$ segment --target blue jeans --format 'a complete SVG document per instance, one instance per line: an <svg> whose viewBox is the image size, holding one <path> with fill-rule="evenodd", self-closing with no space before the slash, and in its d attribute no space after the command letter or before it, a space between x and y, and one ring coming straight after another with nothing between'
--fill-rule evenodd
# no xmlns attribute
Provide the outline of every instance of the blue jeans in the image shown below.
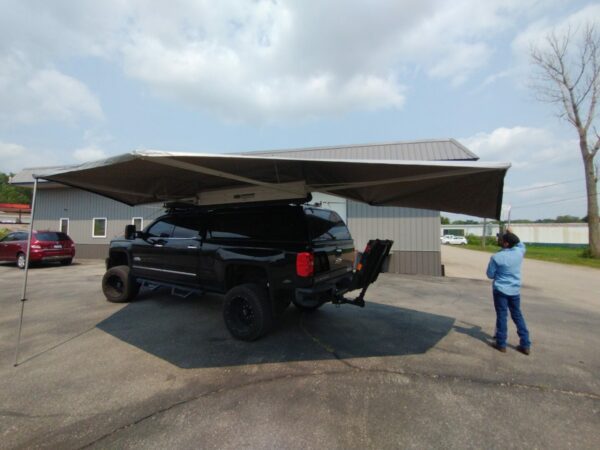
<svg viewBox="0 0 600 450"><path fill-rule="evenodd" d="M507 340L507 310L510 310L511 317L517 328L517 332L520 339L520 346L526 348L530 348L531 344L528 331L525 320L520 309L520 294L514 295L507 295L497 290L493 290L494 304L497 316L496 323L496 342L499 347L505 347Z"/></svg>

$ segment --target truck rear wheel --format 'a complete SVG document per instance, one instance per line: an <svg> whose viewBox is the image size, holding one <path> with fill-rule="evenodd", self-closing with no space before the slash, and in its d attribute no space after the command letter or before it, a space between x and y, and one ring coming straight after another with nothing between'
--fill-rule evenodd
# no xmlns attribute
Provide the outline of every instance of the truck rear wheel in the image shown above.
<svg viewBox="0 0 600 450"><path fill-rule="evenodd" d="M273 316L268 294L264 288L255 284L249 283L236 286L229 290L225 296L223 312L224 321L229 331L234 338L246 341L252 341L267 333L272 328L273 322Z"/></svg>
<svg viewBox="0 0 600 450"><path fill-rule="evenodd" d="M110 302L119 303L128 302L134 299L139 292L140 286L131 275L129 267L124 265L109 268L103 277L102 282L102 289L106 299Z"/></svg>

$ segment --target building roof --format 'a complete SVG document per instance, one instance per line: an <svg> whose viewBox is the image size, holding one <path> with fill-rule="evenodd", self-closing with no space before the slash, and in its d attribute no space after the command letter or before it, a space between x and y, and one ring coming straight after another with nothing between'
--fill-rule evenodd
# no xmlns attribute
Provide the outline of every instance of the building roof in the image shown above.
<svg viewBox="0 0 600 450"><path fill-rule="evenodd" d="M245 152L236 154L259 156L283 156L287 158L298 157L316 159L362 159L385 160L411 160L434 161L475 161L480 158L454 139L448 139L411 141L346 145L277 150Z"/></svg>
<svg viewBox="0 0 600 450"><path fill-rule="evenodd" d="M62 166L55 166L37 167L25 168L23 169L9 179L10 184L17 184L33 185L33 174L40 176L58 171L70 167L74 167L75 165L72 166L68 165ZM48 183L44 180L38 180L41 182Z"/></svg>

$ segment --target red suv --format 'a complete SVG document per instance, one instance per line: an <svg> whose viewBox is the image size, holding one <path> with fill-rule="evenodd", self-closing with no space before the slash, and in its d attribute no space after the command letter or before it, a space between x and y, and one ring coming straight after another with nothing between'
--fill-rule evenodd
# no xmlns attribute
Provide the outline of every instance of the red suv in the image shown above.
<svg viewBox="0 0 600 450"><path fill-rule="evenodd" d="M34 231L31 243L30 262L41 262L58 261L63 265L67 265L71 264L75 253L75 245L71 238L65 233L52 231ZM10 233L0 240L0 261L16 262L18 267L22 269L25 268L28 232L19 231Z"/></svg>

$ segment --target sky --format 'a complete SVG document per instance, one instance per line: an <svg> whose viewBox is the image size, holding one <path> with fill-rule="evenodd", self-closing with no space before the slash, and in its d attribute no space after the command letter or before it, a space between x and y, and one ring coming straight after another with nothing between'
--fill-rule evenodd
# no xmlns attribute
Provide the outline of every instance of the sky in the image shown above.
<svg viewBox="0 0 600 450"><path fill-rule="evenodd" d="M506 177L504 203L511 206L511 218L536 219L568 214L583 217L586 213L586 193L577 136L572 126L558 118L556 106L537 101L531 87L533 69L529 57L531 45L543 45L543 37L553 30L578 29L588 23L600 23L600 4L583 1L537 0L389 0L359 1L351 0L189 1L151 2L138 0L70 1L54 0L50 2L0 0L0 172L16 172L23 168L80 163L140 149L219 153L429 139L455 138L486 161L507 161L513 165Z"/></svg>

